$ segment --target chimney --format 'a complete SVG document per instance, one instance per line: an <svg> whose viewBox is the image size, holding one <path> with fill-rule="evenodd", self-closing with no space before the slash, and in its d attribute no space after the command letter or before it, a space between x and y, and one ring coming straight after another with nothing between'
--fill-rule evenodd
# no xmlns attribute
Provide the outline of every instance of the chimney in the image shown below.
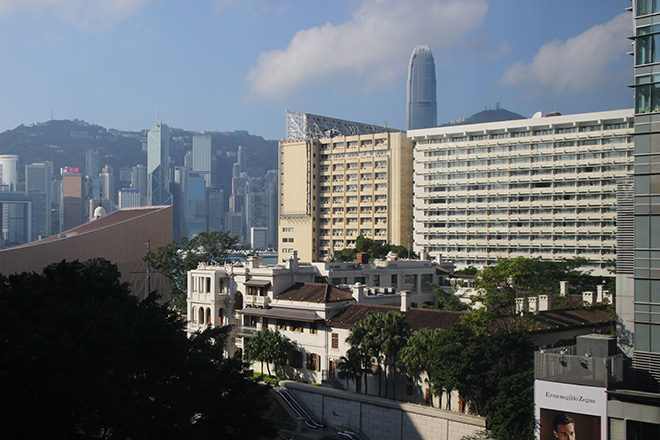
<svg viewBox="0 0 660 440"><path fill-rule="evenodd" d="M516 304L516 308L515 310L516 314L522 315L526 310L526 298L515 298Z"/></svg>
<svg viewBox="0 0 660 440"><path fill-rule="evenodd" d="M420 260L428 260L428 256L426 248L423 248L420 252Z"/></svg>
<svg viewBox="0 0 660 440"><path fill-rule="evenodd" d="M584 303L590 305L594 304L593 303L593 292L591 291L586 291L582 293L582 298Z"/></svg>
<svg viewBox="0 0 660 440"><path fill-rule="evenodd" d="M560 296L565 297L568 293L568 281L560 281Z"/></svg>
<svg viewBox="0 0 660 440"><path fill-rule="evenodd" d="M249 256L247 260L247 267L252 269L259 268L262 261L261 257L255 256Z"/></svg>
<svg viewBox="0 0 660 440"><path fill-rule="evenodd" d="M539 295L538 298L538 310L539 312L552 310L551 309L551 305L550 296L548 295Z"/></svg>
<svg viewBox="0 0 660 440"><path fill-rule="evenodd" d="M356 283L356 284L352 286L352 295L355 300L358 304L363 302L365 297L364 292L364 285L360 283Z"/></svg>
<svg viewBox="0 0 660 440"><path fill-rule="evenodd" d="M287 268L291 270L290 271L294 273L298 272L298 253L295 249L287 262Z"/></svg>
<svg viewBox="0 0 660 440"><path fill-rule="evenodd" d="M603 301L603 291L604 287L601 283L601 285L597 285L597 289L596 302L598 303L602 303Z"/></svg>
<svg viewBox="0 0 660 440"><path fill-rule="evenodd" d="M369 253L357 253L356 256L356 262L359 263L364 264L368 264L369 260Z"/></svg>
<svg viewBox="0 0 660 440"><path fill-rule="evenodd" d="M403 312L407 312L410 308L410 292L406 290L402 290L400 296L401 294L401 306L400 311Z"/></svg>
<svg viewBox="0 0 660 440"><path fill-rule="evenodd" d="M539 297L531 297L527 298L529 306L529 311L535 314L538 314L539 308Z"/></svg>

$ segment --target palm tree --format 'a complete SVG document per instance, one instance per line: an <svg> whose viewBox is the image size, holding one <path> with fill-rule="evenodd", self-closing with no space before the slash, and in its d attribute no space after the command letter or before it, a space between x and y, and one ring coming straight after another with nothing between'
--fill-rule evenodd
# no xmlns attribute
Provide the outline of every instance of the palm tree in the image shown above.
<svg viewBox="0 0 660 440"><path fill-rule="evenodd" d="M399 352L407 343L408 338L410 334L410 329L404 315L397 311L390 311L382 316L381 341L381 350L384 356L386 372L385 377L386 398L388 394L388 377L387 366L390 366L389 370L393 376L393 398L396 398L395 393L396 385L395 381L396 377L396 364L399 357Z"/></svg>
<svg viewBox="0 0 660 440"><path fill-rule="evenodd" d="M381 365L382 360L381 351L382 343L381 334L381 330L383 326L383 313L368 313L366 317L360 321L355 327L351 328L349 335L346 340L352 347L357 347L362 354L369 360L364 362L365 384L365 394L367 391L367 383L366 376L374 361L378 364L379 383L379 390L378 395L381 396L381 374L382 370Z"/></svg>
<svg viewBox="0 0 660 440"><path fill-rule="evenodd" d="M428 328L424 328L417 331L413 332L408 340L407 345L401 349L400 356L400 362L408 373L412 375L414 380L413 393L413 402L416 402L416 396L417 382L422 371L426 371L430 377L430 366L429 362L434 334L434 330Z"/></svg>
<svg viewBox="0 0 660 440"><path fill-rule="evenodd" d="M337 365L339 379L345 379L347 388L349 380L354 380L356 384L356 393L360 393L361 389L361 379L363 371L363 361L364 356L360 351L358 347L351 347L347 352L345 356L341 356L338 364Z"/></svg>

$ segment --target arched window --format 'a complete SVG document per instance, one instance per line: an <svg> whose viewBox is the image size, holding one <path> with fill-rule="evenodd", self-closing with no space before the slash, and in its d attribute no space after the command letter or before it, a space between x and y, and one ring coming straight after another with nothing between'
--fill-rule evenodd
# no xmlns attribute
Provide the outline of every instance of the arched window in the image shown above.
<svg viewBox="0 0 660 440"><path fill-rule="evenodd" d="M208 308L206 310L206 324L211 324L211 310L212 309Z"/></svg>
<svg viewBox="0 0 660 440"><path fill-rule="evenodd" d="M236 292L235 297L235 310L242 310L243 308L243 296L241 292Z"/></svg>
<svg viewBox="0 0 660 440"><path fill-rule="evenodd" d="M218 317L218 325L220 326L224 325L223 324L224 308L220 308L219 310Z"/></svg>
<svg viewBox="0 0 660 440"><path fill-rule="evenodd" d="M199 308L198 319L198 323L200 324L204 324L204 308L202 307Z"/></svg>

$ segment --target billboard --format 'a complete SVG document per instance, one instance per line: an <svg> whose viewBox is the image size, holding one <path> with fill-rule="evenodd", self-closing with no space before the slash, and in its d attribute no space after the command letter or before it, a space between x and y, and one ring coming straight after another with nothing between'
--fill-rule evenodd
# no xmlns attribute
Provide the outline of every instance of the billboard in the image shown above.
<svg viewBox="0 0 660 440"><path fill-rule="evenodd" d="M539 424L539 430L537 436L538 440L599 440L607 438L607 401L606 388L585 386L536 380L535 385L535 395L536 417Z"/></svg>

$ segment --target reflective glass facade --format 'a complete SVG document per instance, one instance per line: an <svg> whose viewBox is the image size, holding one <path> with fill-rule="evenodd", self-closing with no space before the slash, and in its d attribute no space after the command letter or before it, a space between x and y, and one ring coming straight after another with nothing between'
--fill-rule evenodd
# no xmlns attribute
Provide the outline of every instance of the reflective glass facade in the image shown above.
<svg viewBox="0 0 660 440"><path fill-rule="evenodd" d="M412 53L409 64L407 89L407 129L431 128L437 126L437 107L436 88L435 65L433 56L428 46L417 46Z"/></svg>

